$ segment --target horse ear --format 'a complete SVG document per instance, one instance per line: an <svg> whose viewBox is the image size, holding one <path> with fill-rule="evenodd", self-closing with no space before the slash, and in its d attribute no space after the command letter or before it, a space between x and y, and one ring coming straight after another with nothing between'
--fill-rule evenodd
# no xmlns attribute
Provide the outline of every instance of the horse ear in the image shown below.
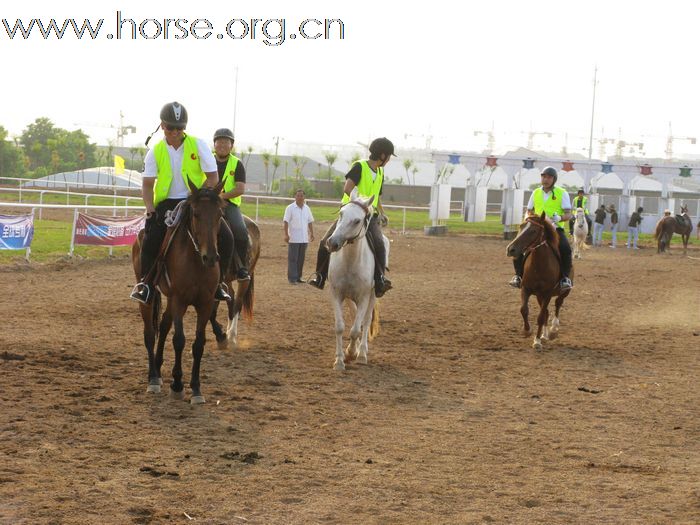
<svg viewBox="0 0 700 525"><path fill-rule="evenodd" d="M543 211L540 217L541 220L544 221L546 217L546 215L544 211Z"/></svg>
<svg viewBox="0 0 700 525"><path fill-rule="evenodd" d="M368 207L372 205L374 201L375 197L375 195L372 195L368 200L366 203L366 204Z"/></svg>
<svg viewBox="0 0 700 525"><path fill-rule="evenodd" d="M198 189L189 178L188 176L187 179L188 185L190 189L191 194L192 193L195 193Z"/></svg>
<svg viewBox="0 0 700 525"><path fill-rule="evenodd" d="M356 200L358 197L358 191L357 187L354 187L350 194L350 200Z"/></svg>
<svg viewBox="0 0 700 525"><path fill-rule="evenodd" d="M214 192L215 191L217 195L220 194L222 190L224 185L224 181L223 180L219 180L219 181L214 188Z"/></svg>

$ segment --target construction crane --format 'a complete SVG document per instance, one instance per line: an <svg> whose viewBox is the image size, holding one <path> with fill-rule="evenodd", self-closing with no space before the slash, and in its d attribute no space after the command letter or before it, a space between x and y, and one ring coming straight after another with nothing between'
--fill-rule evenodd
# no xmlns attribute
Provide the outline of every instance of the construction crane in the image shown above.
<svg viewBox="0 0 700 525"><path fill-rule="evenodd" d="M491 130L488 131L476 130L473 132L474 136L478 136L483 134L487 135L487 147L484 153L489 154L493 153L495 146L494 126L492 122Z"/></svg>
<svg viewBox="0 0 700 525"><path fill-rule="evenodd" d="M532 131L527 132L528 138L527 148L532 151L534 147L534 137L537 135L543 135L547 137L548 138L552 138L553 134L550 132L540 132L534 131L530 130ZM521 132L524 133L526 132Z"/></svg>
<svg viewBox="0 0 700 525"><path fill-rule="evenodd" d="M688 140L691 144L695 145L697 141L695 137L674 137L672 133L672 126L670 121L669 123L669 133L667 139L666 147L665 151L667 160L671 160L673 157L673 142L677 140Z"/></svg>
<svg viewBox="0 0 700 525"><path fill-rule="evenodd" d="M119 126L110 125L101 123L88 123L84 122L80 123L74 123L75 126L83 126L97 128L101 128L116 129L116 141L115 145L119 147L123 147L123 138L130 133L136 133L136 127L131 125L124 125L124 113L120 110Z"/></svg>
<svg viewBox="0 0 700 525"><path fill-rule="evenodd" d="M404 134L404 139L408 139L409 137L414 138L421 138L425 140L425 149L427 150L431 150L431 144L433 139L433 135L432 134L424 135L419 135L407 134L408 133Z"/></svg>

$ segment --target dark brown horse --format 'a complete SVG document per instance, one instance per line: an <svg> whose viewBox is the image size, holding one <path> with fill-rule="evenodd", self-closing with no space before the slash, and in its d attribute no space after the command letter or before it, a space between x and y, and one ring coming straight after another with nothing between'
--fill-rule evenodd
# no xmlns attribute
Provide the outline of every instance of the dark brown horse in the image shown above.
<svg viewBox="0 0 700 525"><path fill-rule="evenodd" d="M655 237L657 241L657 253L670 252L670 245L673 234L676 233L681 235L683 246L683 253L686 254L688 242L693 228L692 221L689 215L687 206L681 206L681 215L676 217L666 216L660 219L657 224L655 233Z"/></svg>
<svg viewBox="0 0 700 525"><path fill-rule="evenodd" d="M220 349L226 348L229 344L233 347L237 342L238 321L241 313L250 322L253 317L254 295L254 270L260 254L261 244L260 231L258 225L248 217L243 215L250 241L249 250L249 260L247 266L251 280L235 281L238 262L233 259L231 266L226 273L225 280L229 290L234 291L233 282L236 282L235 293L231 293L234 300L228 303L228 321L226 330L224 331L222 325L216 320L218 301L214 307L211 318L211 324ZM232 258L236 259L237 255Z"/></svg>
<svg viewBox="0 0 700 525"><path fill-rule="evenodd" d="M543 212L541 216L529 215L521 225L518 235L507 247L507 255L511 257L517 257L524 253L527 257L524 266L521 287L521 312L524 322L524 335L530 335L530 326L528 318L529 310L528 304L530 296L534 294L537 298L540 308L540 312L537 319L538 323L538 329L532 347L539 351L542 347L542 339L553 339L557 336L559 328L559 313L564 300L569 295L571 288L561 292L559 285L561 276L558 233L555 228L545 217ZM548 306L552 297L556 297L554 316L550 327L547 326L549 313ZM573 267L569 276L573 280L574 274Z"/></svg>
<svg viewBox="0 0 700 525"><path fill-rule="evenodd" d="M217 234L221 224L223 202L219 195L221 187L198 189L190 184L191 193L188 198L180 224L174 232L168 250L159 262L154 284L154 298L151 304L139 306L144 324L144 342L148 352L149 366L149 384L147 392L159 393L162 384L161 371L164 346L167 335L174 323L173 345L175 352L175 361L172 372L171 397L184 400L184 387L182 379L182 354L185 344L183 318L188 306L193 305L197 313L196 332L192 348L193 361L190 384L192 391L191 404L205 403L200 388L200 366L205 344L205 329L215 304L214 296L219 280L219 272L217 244ZM132 260L136 277L140 277L140 249L143 231L132 248ZM167 306L160 321L161 293L168 298ZM157 330L157 350L154 354Z"/></svg>

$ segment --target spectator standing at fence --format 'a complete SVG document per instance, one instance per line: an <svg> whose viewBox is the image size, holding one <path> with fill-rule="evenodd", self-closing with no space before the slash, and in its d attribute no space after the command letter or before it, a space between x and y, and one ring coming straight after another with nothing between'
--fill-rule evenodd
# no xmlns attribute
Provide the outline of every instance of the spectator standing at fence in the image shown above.
<svg viewBox="0 0 700 525"><path fill-rule="evenodd" d="M314 238L313 226L314 218L310 208L305 202L305 191L301 188L296 190L295 195L295 202L291 203L285 210L283 220L284 238L288 245L288 269L287 274L289 283L295 285L304 282L302 275L306 251L309 242L313 242Z"/></svg>
<svg viewBox="0 0 700 525"><path fill-rule="evenodd" d="M616 248L616 244L618 225L618 214L613 203L609 207L610 218L611 222L611 229L612 239L610 247L614 249Z"/></svg>
<svg viewBox="0 0 700 525"><path fill-rule="evenodd" d="M221 196L225 203L223 211L224 215L233 235L235 249L238 260L236 276L237 280L241 281L250 280L249 270L248 251L250 242L247 228L240 207L246 187L246 172L243 162L232 153L235 141L233 132L225 127L215 131L213 139L215 156L218 174L223 183Z"/></svg>
<svg viewBox="0 0 700 525"><path fill-rule="evenodd" d="M146 211L145 233L140 256L141 278L130 295L131 299L147 304L151 300L153 283L149 282L153 277L151 270L156 260L167 230L165 222L166 212L173 210L181 201L186 200L190 192L189 182L198 188L205 186L214 188L219 180L214 156L205 142L185 133L188 120L188 114L184 106L177 102L173 102L164 105L160 113L161 127L165 138L146 154L142 179L142 195ZM233 241L230 230L221 227L218 237L220 264L229 265L233 247ZM216 292L216 298L220 300L231 300L222 283L220 283Z"/></svg>
<svg viewBox="0 0 700 525"><path fill-rule="evenodd" d="M606 212L605 205L601 205L595 212L594 228L592 241L594 246L598 246L602 245L602 237L606 216Z"/></svg>
<svg viewBox="0 0 700 525"><path fill-rule="evenodd" d="M644 208L640 207L631 215L630 220L628 224L628 233L627 248L638 249L639 226L642 220L641 214Z"/></svg>

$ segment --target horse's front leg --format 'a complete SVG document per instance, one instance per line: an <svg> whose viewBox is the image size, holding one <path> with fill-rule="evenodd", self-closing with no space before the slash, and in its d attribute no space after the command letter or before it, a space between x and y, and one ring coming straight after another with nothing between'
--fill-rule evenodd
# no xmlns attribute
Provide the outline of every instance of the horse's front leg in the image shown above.
<svg viewBox="0 0 700 525"><path fill-rule="evenodd" d="M336 349L336 357L334 365L335 370L343 371L345 368L343 346L343 334L345 326L344 327L343 311L342 307L343 303L341 298L333 296L335 321Z"/></svg>
<svg viewBox="0 0 700 525"><path fill-rule="evenodd" d="M546 339L546 325L548 317L548 305L550 301L550 297L548 295L545 297L537 297L540 306L540 310L537 321L538 321L538 327L536 335L533 342L533 348L536 350L541 350L542 348L543 331Z"/></svg>
<svg viewBox="0 0 700 525"><path fill-rule="evenodd" d="M156 333L154 325L154 313L152 305L146 305L140 304L140 311L144 325L144 344L147 350L148 360L148 384L147 392L152 393L160 392L160 386L158 383L158 377L155 358L154 349L156 337Z"/></svg>
<svg viewBox="0 0 700 525"><path fill-rule="evenodd" d="M172 326L172 317L170 309L170 301L168 301L168 306L163 314L159 327L159 333L156 353L155 356L155 364L156 380L153 386L152 392L159 393L162 385L162 380L161 371L163 360L164 347L167 339L167 336Z"/></svg>
<svg viewBox="0 0 700 525"><path fill-rule="evenodd" d="M174 327L173 343L175 354L175 360L172 371L173 382L171 384L171 397L175 399L184 399L184 386L182 380L183 373L182 370L182 354L185 344L185 339L183 323L183 318L186 308L173 305L171 311ZM171 296L170 305L174 302Z"/></svg>
<svg viewBox="0 0 700 525"><path fill-rule="evenodd" d="M531 330L528 317L529 315L529 307L528 305L529 301L530 293L523 288L521 288L521 306L520 311L523 318L524 323L523 328L523 334L526 336L530 335Z"/></svg>
<svg viewBox="0 0 700 525"><path fill-rule="evenodd" d="M207 302L204 304L200 304L195 307L197 314L196 332L195 339L192 346L192 353L193 359L190 383L192 391L191 404L201 404L205 403L205 397L201 394L200 381L200 375L201 361L204 351L206 340L205 332L207 323L213 308L213 302Z"/></svg>

